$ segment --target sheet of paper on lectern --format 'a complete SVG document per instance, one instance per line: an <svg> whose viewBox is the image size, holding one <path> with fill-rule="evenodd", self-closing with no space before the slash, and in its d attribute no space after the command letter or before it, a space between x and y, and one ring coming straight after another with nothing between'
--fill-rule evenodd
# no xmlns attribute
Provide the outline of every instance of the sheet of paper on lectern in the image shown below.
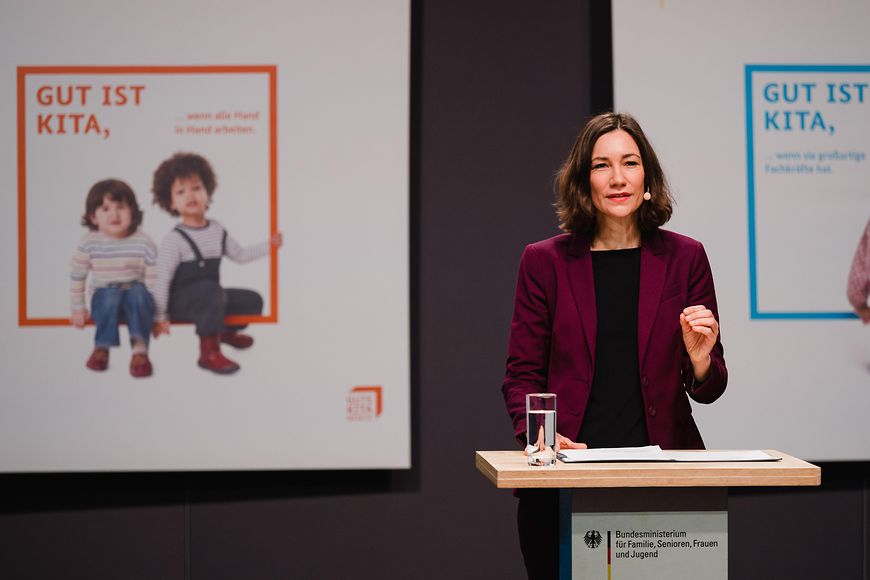
<svg viewBox="0 0 870 580"><path fill-rule="evenodd" d="M720 450L664 451L657 444L652 446L617 448L580 449L563 450L559 454L559 458L564 462L570 463L575 462L714 462L777 461L781 459L759 450Z"/></svg>

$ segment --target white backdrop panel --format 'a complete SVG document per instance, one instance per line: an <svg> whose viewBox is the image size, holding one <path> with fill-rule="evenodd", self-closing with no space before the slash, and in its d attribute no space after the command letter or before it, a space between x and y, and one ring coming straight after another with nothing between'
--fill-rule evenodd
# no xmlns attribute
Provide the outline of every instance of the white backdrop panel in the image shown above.
<svg viewBox="0 0 870 580"><path fill-rule="evenodd" d="M0 97L0 178L5 195L0 198L0 252L8 270L0 286L5 307L0 312L0 471L397 468L410 467L408 237L409 1L261 0L241 4L188 1L131 2L35 0L4 2L0 11L0 72L7 81ZM233 376L218 376L197 368L198 345L192 326L173 326L171 335L152 341L153 377L134 380L129 376L126 330L106 372L94 373L83 366L93 344L93 326L80 331L66 325L19 325L19 259L16 72L20 67L75 66L159 67L274 66L277 86L274 149L269 139L269 88L267 75L95 74L28 76L24 93L28 145L26 191L27 254L21 257L28 276L26 320L69 317L69 258L84 229L78 225L88 187L97 180L115 176L131 184L145 213L143 229L159 242L175 221L151 203L151 176L160 161L177 151L197 151L211 160L219 180L210 214L246 245L267 239L272 219L285 238L276 256L278 312L271 312L271 258L223 269L225 283L255 288L267 299L264 315L278 318L250 326L257 343L248 351L227 351L243 368ZM112 110L93 101L74 105L113 131L107 140L94 134L38 136L38 87L49 84L100 86L104 83L146 85L140 105ZM178 132L189 112L260 111L260 118L246 123L254 131L222 136ZM277 204L270 204L270 157L276 154ZM56 103L43 109L63 113Z"/></svg>
<svg viewBox="0 0 870 580"><path fill-rule="evenodd" d="M866 435L866 417L870 404L870 329L855 319L845 298L849 264L870 213L868 141L870 52L865 26L870 19L870 3L853 1L827 3L678 1L613 0L615 108L635 114L653 142L675 190L678 205L668 227L701 240L707 249L715 276L730 383L724 397L711 406L693 405L708 448L776 448L814 460L870 460L870 440Z"/></svg>

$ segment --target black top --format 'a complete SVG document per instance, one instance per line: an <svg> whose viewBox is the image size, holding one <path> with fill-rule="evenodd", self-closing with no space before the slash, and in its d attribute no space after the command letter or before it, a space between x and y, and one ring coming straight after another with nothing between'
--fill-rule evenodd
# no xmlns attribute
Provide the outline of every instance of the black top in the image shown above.
<svg viewBox="0 0 870 580"><path fill-rule="evenodd" d="M639 375L637 323L640 276L640 248L591 252L593 265L597 320L596 348L591 392L577 441L586 443L590 448L640 446L649 445Z"/></svg>

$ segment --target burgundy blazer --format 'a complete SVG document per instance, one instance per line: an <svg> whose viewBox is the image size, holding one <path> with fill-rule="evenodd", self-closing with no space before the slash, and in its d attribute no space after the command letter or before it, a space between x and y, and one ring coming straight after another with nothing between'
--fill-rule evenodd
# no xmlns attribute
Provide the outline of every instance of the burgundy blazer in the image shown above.
<svg viewBox="0 0 870 580"><path fill-rule="evenodd" d="M593 272L589 237L577 234L564 234L526 246L521 260L509 344L505 378L502 389L518 441L525 441L525 394L536 392L557 393L557 431L576 441L589 398L594 372L597 324ZM712 275L705 251L699 241L668 231L658 230L642 237L641 246L637 345L626 345L625 356L638 356L642 392L649 441L666 449L704 449L704 444L693 419L689 396L699 403L712 403L723 393L727 382L727 371L720 339L712 349L710 375L704 382L697 383L683 342L679 316L686 306L704 304L719 319Z"/></svg>

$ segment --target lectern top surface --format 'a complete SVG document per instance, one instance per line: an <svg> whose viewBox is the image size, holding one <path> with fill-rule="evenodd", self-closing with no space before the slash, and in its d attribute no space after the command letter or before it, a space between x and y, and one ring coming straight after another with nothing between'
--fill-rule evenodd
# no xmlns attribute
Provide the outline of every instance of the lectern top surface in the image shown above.
<svg viewBox="0 0 870 580"><path fill-rule="evenodd" d="M478 451L476 455L476 468L498 488L557 488L648 487L720 487L743 486L815 486L821 483L821 469L817 466L775 450L765 450L768 454L783 458L776 462L742 462L678 463L669 462L591 463L557 463L552 467L535 467L527 465L526 458L521 451Z"/></svg>

